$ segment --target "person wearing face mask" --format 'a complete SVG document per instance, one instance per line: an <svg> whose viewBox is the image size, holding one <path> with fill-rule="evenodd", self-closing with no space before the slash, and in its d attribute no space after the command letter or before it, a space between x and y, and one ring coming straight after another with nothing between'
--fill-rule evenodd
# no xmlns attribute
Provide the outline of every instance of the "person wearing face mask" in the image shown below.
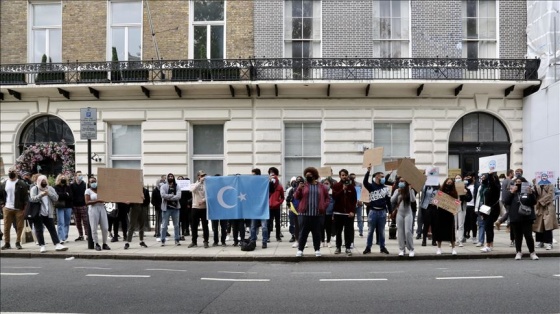
<svg viewBox="0 0 560 314"><path fill-rule="evenodd" d="M293 200L294 200L293 196L297 187L296 177L292 177L290 180L289 186L286 191L286 206L288 209L289 227L289 231L291 235L291 239L288 241L291 243L295 241L296 241L295 232L296 223L296 219L297 215L294 214L290 209L292 205L296 208L298 208L294 205L293 204Z"/></svg>
<svg viewBox="0 0 560 314"><path fill-rule="evenodd" d="M432 235L437 244L437 248L436 255L442 255L441 246L442 241L450 241L452 248L452 255L457 255L455 248L455 232L454 215L450 212L438 206L433 216ZM455 199L458 199L458 194L455 187L455 182L453 178L447 178L439 190ZM459 210L459 204L457 210Z"/></svg>
<svg viewBox="0 0 560 314"><path fill-rule="evenodd" d="M89 188L85 192L85 197L86 205L88 205L88 212L91 232L96 251L106 250L110 250L110 248L107 244L109 229L107 213L105 206L105 201L98 199L97 191L98 183L96 177L89 177ZM99 245L97 229L99 225L100 227L102 235L102 246Z"/></svg>
<svg viewBox="0 0 560 314"><path fill-rule="evenodd" d="M162 214L162 235L167 234L167 231L169 219L171 217L174 229L174 238L176 247L180 245L180 230L179 223L181 191L176 182L173 174L169 173L167 176L167 181L160 189L160 193L162 200L161 206ZM165 246L166 239L162 236L161 242L161 246Z"/></svg>
<svg viewBox="0 0 560 314"><path fill-rule="evenodd" d="M415 193L404 179L399 177L396 181L398 182L397 189L395 189L391 198L392 208L397 211L396 218L397 232L397 236L399 248L399 252L398 256L404 256L405 252L405 245L409 252L409 257L414 257L415 255L413 242L412 221L413 220L411 204L417 201L416 200Z"/></svg>
<svg viewBox="0 0 560 314"><path fill-rule="evenodd" d="M553 230L558 229L558 221L555 214L554 197L554 184L538 184L540 185L535 186L536 196L536 204L535 209L536 215L533 230L536 233L535 238L537 242L537 247L543 247L547 250L552 250L553 244ZM546 182L538 182L542 183Z"/></svg>
<svg viewBox="0 0 560 314"><path fill-rule="evenodd" d="M466 202L466 211L464 229L464 239L468 239L471 238L471 230L472 232L472 243L475 244L477 243L477 216L475 212L474 184L473 183L472 174L465 175L464 182L466 188L472 196L471 200Z"/></svg>
<svg viewBox="0 0 560 314"><path fill-rule="evenodd" d="M473 197L472 194L465 184L465 187L463 191L463 194L459 196L461 203L458 212L454 217L456 234L456 246L463 247L466 240L464 236L465 232L465 223L467 203L472 200ZM455 183L461 183L464 181L460 175L456 175L455 179Z"/></svg>
<svg viewBox="0 0 560 314"><path fill-rule="evenodd" d="M54 203L56 208L57 214L57 221L58 235L62 244L66 241L68 236L73 204L73 194L67 178L64 174L59 174L56 179L54 188L58 196L58 201Z"/></svg>
<svg viewBox="0 0 560 314"><path fill-rule="evenodd" d="M276 238L277 242L282 242L281 236L280 221L281 212L280 210L285 198L284 195L284 190L278 179L279 171L276 167L270 167L268 171L270 179L269 182L269 211L268 230L269 235L268 238L269 240L273 227L273 221L274 223L274 228L276 231Z"/></svg>
<svg viewBox="0 0 560 314"><path fill-rule="evenodd" d="M84 181L83 176L81 171L76 171L74 180L70 187L73 196L72 201L73 211L75 219L75 224L79 234L78 238L75 239L75 241L84 241L84 235L89 234L89 219L87 211L87 207L85 203L85 196L84 194L87 187Z"/></svg>
<svg viewBox="0 0 560 314"><path fill-rule="evenodd" d="M346 169L341 169L339 172L340 181L336 183L332 186L332 197L334 200L333 212L336 234L336 247L335 254L341 254L342 238L342 233L344 229L345 252L348 256L352 256L351 246L354 241L354 220L357 201L357 193L355 188L354 181L350 178Z"/></svg>
<svg viewBox="0 0 560 314"><path fill-rule="evenodd" d="M389 253L385 246L385 227L387 219L387 212L392 210L390 198L390 191L385 185L385 179L382 172L377 172L373 174L371 183L368 182L369 174L371 169L371 165L370 163L364 176L363 187L367 189L370 195L370 201L368 207L368 234L366 247L362 254L367 254L371 253L371 248L373 241L373 234L375 230L377 230L378 240L380 247L380 253L389 254Z"/></svg>
<svg viewBox="0 0 560 314"><path fill-rule="evenodd" d="M24 226L24 209L28 201L28 194L29 187L24 181L17 178L16 169L11 167L8 172L9 178L0 184L0 207L2 208L4 220L4 244L1 248L2 250L11 249L10 239L10 229L15 219L17 228L16 235L16 242L15 244L17 249L22 249L21 244L21 237Z"/></svg>
<svg viewBox="0 0 560 314"><path fill-rule="evenodd" d="M162 218L161 207L162 200L161 198L160 189L164 182L161 178L157 178L156 182L152 191L151 203L154 208L155 214L155 231L154 235L158 240L158 242L161 241L161 222Z"/></svg>
<svg viewBox="0 0 560 314"><path fill-rule="evenodd" d="M330 242L332 235L333 225L333 221L334 217L333 216L334 200L332 196L332 188L331 190L332 182L327 178L321 181L322 184L324 184L328 191L329 195L329 204L326 209L324 216L322 219L322 232L321 230L322 246L325 247L332 247ZM326 237L324 236L326 232Z"/></svg>
<svg viewBox="0 0 560 314"><path fill-rule="evenodd" d="M205 186L205 181L206 173L201 170L197 172L198 181L191 185L191 190L193 195L192 206L192 217L191 222L192 226L191 229L192 241L188 248L197 247L198 229L198 225L202 223L203 233L203 240L204 248L209 248L209 230L208 225L206 205Z"/></svg>
<svg viewBox="0 0 560 314"><path fill-rule="evenodd" d="M481 186L478 192L478 209L483 205L489 206L491 209L489 215L479 212L479 224L482 219L482 224L484 227L484 234L486 237L486 245L481 250L482 253L492 252L494 236L494 223L498 218L500 211L499 201L501 189L500 182L495 172L481 175ZM480 227L479 232L480 234Z"/></svg>
<svg viewBox="0 0 560 314"><path fill-rule="evenodd" d="M440 187L439 185L429 186L430 185L425 185L422 190L420 201L420 208L421 214L418 216L421 216L422 226L418 228L422 230L422 241L421 245L426 247L427 243L428 235L433 225L434 216L438 206L433 205L432 201ZM432 246L436 246L437 244L433 236L433 231L432 233Z"/></svg>

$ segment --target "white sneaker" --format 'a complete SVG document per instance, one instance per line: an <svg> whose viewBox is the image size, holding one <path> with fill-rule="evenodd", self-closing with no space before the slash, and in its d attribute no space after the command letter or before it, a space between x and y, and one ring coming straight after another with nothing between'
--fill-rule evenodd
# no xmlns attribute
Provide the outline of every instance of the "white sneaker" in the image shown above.
<svg viewBox="0 0 560 314"><path fill-rule="evenodd" d="M459 242L458 247L464 247L463 243L461 242Z"/></svg>
<svg viewBox="0 0 560 314"><path fill-rule="evenodd" d="M321 257L321 253L318 249L316 252L315 250L315 256L317 257Z"/></svg>
<svg viewBox="0 0 560 314"><path fill-rule="evenodd" d="M331 248L332 246L330 242L328 242L327 245L328 248Z"/></svg>
<svg viewBox="0 0 560 314"><path fill-rule="evenodd" d="M436 252L436 255L441 255L442 253L441 249L439 247Z"/></svg>
<svg viewBox="0 0 560 314"><path fill-rule="evenodd" d="M544 244L541 242L537 242L535 245L536 248L540 248L544 247Z"/></svg>
<svg viewBox="0 0 560 314"><path fill-rule="evenodd" d="M354 244L353 242L350 246L350 249L354 249Z"/></svg>
<svg viewBox="0 0 560 314"><path fill-rule="evenodd" d="M546 244L545 247L546 250L552 250L552 244Z"/></svg>
<svg viewBox="0 0 560 314"><path fill-rule="evenodd" d="M457 255L457 253L455 249L452 250L452 255Z"/></svg>
<svg viewBox="0 0 560 314"><path fill-rule="evenodd" d="M481 247L482 245L482 243L478 242L478 244L477 242L475 246L477 247Z"/></svg>
<svg viewBox="0 0 560 314"><path fill-rule="evenodd" d="M40 253L45 253L46 252L46 248L43 244L41 247L40 245Z"/></svg>
<svg viewBox="0 0 560 314"><path fill-rule="evenodd" d="M298 250L296 254L296 257L302 257L303 253L303 251Z"/></svg>
<svg viewBox="0 0 560 314"><path fill-rule="evenodd" d="M414 257L415 255L415 254L414 250L413 250L409 252L409 257Z"/></svg>
<svg viewBox="0 0 560 314"><path fill-rule="evenodd" d="M56 245L55 250L58 251L64 251L68 250L68 248L59 243L59 244Z"/></svg>
<svg viewBox="0 0 560 314"><path fill-rule="evenodd" d="M229 235L227 236L226 237L226 241L229 241L230 239Z"/></svg>
<svg viewBox="0 0 560 314"><path fill-rule="evenodd" d="M479 250L483 253L488 253L492 251L492 248L487 246L486 246L483 248Z"/></svg>
<svg viewBox="0 0 560 314"><path fill-rule="evenodd" d="M398 256L404 256L404 250L400 250L398 254Z"/></svg>
<svg viewBox="0 0 560 314"><path fill-rule="evenodd" d="M515 260L521 260L522 258L522 253L520 252L518 252L515 257Z"/></svg>
<svg viewBox="0 0 560 314"><path fill-rule="evenodd" d="M472 239L472 243L475 244L479 243L478 242L476 238L474 236Z"/></svg>
<svg viewBox="0 0 560 314"><path fill-rule="evenodd" d="M539 259L535 252L534 252L530 254L530 258L533 260L537 260Z"/></svg>
<svg viewBox="0 0 560 314"><path fill-rule="evenodd" d="M161 242L161 238L156 238L156 242Z"/></svg>
<svg viewBox="0 0 560 314"><path fill-rule="evenodd" d="M298 242L296 241L292 244L292 248L297 248L298 246Z"/></svg>
<svg viewBox="0 0 560 314"><path fill-rule="evenodd" d="M553 239L553 244L557 244L559 242L555 239Z"/></svg>

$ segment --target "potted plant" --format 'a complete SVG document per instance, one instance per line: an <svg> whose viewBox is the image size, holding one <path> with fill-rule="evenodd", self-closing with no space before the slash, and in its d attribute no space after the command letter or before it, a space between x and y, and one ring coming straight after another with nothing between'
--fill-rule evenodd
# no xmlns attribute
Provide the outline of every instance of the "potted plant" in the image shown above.
<svg viewBox="0 0 560 314"><path fill-rule="evenodd" d="M49 58L49 62L47 65L47 58L46 54L43 54L40 67L39 68L39 72L36 77L35 84L50 84L65 83L65 75L64 71L57 70L53 70L52 60L53 59Z"/></svg>
<svg viewBox="0 0 560 314"><path fill-rule="evenodd" d="M0 85L19 85L26 84L25 73L17 72L0 72Z"/></svg>

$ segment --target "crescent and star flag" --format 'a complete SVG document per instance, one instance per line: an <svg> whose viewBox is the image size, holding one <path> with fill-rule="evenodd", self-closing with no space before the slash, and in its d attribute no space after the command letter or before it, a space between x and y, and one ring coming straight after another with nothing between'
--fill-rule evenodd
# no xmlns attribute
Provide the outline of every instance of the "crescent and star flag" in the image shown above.
<svg viewBox="0 0 560 314"><path fill-rule="evenodd" d="M205 179L205 188L208 216L208 220L247 219L269 219L269 176L247 175L236 175L234 176L207 176Z"/></svg>

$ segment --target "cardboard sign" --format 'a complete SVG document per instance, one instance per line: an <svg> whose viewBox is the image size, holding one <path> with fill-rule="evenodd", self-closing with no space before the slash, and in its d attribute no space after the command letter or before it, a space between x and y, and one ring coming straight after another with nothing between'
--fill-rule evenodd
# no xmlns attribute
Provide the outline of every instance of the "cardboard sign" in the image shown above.
<svg viewBox="0 0 560 314"><path fill-rule="evenodd" d="M535 181L537 185L546 185L553 184L556 179L553 171L539 171L535 173ZM0 173L2 170L4 169L0 169Z"/></svg>
<svg viewBox="0 0 560 314"><path fill-rule="evenodd" d="M428 167L427 169L426 167L425 173L427 177L427 179L425 183L425 185L436 186L439 184L439 167Z"/></svg>
<svg viewBox="0 0 560 314"><path fill-rule="evenodd" d="M191 180L176 180L176 182L178 186L181 191L190 191Z"/></svg>
<svg viewBox="0 0 560 314"><path fill-rule="evenodd" d="M106 202L141 203L143 202L143 172L139 169L127 169L105 168L98 168L98 190L97 188L98 199L102 200Z"/></svg>
<svg viewBox="0 0 560 314"><path fill-rule="evenodd" d="M403 159L399 166L397 170L398 175L404 178L417 192L422 190L427 178L422 172L417 169L412 160L408 159Z"/></svg>
<svg viewBox="0 0 560 314"><path fill-rule="evenodd" d="M370 202L370 195L369 191L365 188L362 188L359 197L359 199L357 200L368 203Z"/></svg>
<svg viewBox="0 0 560 314"><path fill-rule="evenodd" d="M404 159L403 158L399 158L397 161L393 161L385 162L385 171L397 170L401 164ZM404 158L412 162L413 166L415 163L415 159L411 158Z"/></svg>
<svg viewBox="0 0 560 314"><path fill-rule="evenodd" d="M330 166L326 166L324 167L320 167L317 169L320 177L325 178L331 176L332 176L332 168Z"/></svg>
<svg viewBox="0 0 560 314"><path fill-rule="evenodd" d="M497 155L479 158L479 174L502 171L507 171L507 154L500 154L502 155Z"/></svg>
<svg viewBox="0 0 560 314"><path fill-rule="evenodd" d="M366 150L364 153L363 158L363 168L366 168L370 166L375 166L380 165L384 162L382 162L383 157L384 149L383 147L377 147L375 148Z"/></svg>
<svg viewBox="0 0 560 314"><path fill-rule="evenodd" d="M466 188L464 182L455 182L455 187L459 196L467 195L466 194L465 190Z"/></svg>
<svg viewBox="0 0 560 314"><path fill-rule="evenodd" d="M454 178L458 175L462 176L462 172L460 168L455 168L457 169L448 169L448 177L453 178Z"/></svg>
<svg viewBox="0 0 560 314"><path fill-rule="evenodd" d="M432 203L437 206L441 208L446 210L454 215L456 215L458 211L458 208L460 204L461 203L459 199L456 199L441 191L438 191L435 197L433 198Z"/></svg>

